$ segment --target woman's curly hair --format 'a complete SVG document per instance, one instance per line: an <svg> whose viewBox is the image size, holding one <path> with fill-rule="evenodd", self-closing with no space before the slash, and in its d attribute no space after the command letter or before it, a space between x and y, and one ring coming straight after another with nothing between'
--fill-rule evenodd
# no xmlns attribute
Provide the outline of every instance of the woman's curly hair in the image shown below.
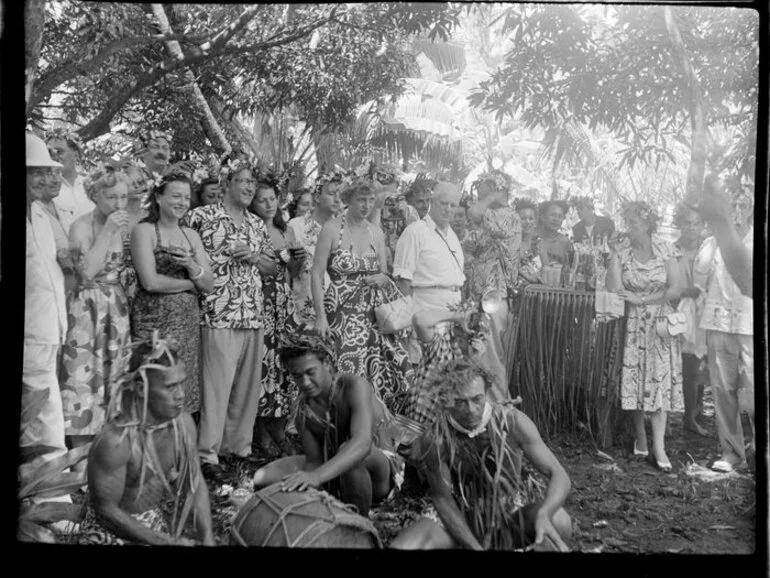
<svg viewBox="0 0 770 578"><path fill-rule="evenodd" d="M125 172L117 164L106 164L100 163L87 177L84 182L84 189L89 199L93 201L96 195L102 192L106 189L114 187L119 183L123 183L129 186L129 181Z"/></svg>
<svg viewBox="0 0 770 578"><path fill-rule="evenodd" d="M653 233L657 230L657 226L659 221L659 215L649 204L644 201L630 201L622 204L621 209L621 215L625 221L629 215L637 217L647 225L647 229L649 233Z"/></svg>

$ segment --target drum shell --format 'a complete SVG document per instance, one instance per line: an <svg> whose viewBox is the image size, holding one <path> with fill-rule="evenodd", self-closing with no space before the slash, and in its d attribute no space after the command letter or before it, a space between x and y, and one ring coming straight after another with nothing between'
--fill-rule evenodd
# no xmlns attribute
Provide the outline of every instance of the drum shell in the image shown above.
<svg viewBox="0 0 770 578"><path fill-rule="evenodd" d="M369 519L360 515L350 506L344 504L328 493L311 488L302 492L282 492L278 482L259 491L241 508L233 521L231 532L231 544L238 545L265 547L315 548L339 548L368 549L381 548L382 544L376 529Z"/></svg>

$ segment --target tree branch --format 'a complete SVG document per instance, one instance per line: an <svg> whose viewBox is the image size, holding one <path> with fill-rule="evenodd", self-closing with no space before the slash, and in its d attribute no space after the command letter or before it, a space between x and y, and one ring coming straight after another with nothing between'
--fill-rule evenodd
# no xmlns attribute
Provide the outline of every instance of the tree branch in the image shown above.
<svg viewBox="0 0 770 578"><path fill-rule="evenodd" d="M117 112L133 97L141 91L157 82L166 75L180 68L192 66L218 57L241 53L256 53L293 42L326 24L334 17L338 6L335 6L328 17L319 20L283 38L272 41L268 41L249 46L232 46L228 47L220 44L214 44L210 52L200 52L186 56L181 60L174 58L166 60L159 64L127 86L123 86L116 90L108 97L106 107L92 120L78 130L78 134L85 142L107 132L110 122Z"/></svg>
<svg viewBox="0 0 770 578"><path fill-rule="evenodd" d="M49 70L40 76L35 93L29 100L27 108L27 115L41 102L48 98L56 87L79 76L83 76L91 72L100 66L115 54L123 50L138 46L175 40L182 40L193 43L197 38L178 34L162 35L139 37L127 37L116 40L104 46L102 50L94 57L85 61L76 56Z"/></svg>

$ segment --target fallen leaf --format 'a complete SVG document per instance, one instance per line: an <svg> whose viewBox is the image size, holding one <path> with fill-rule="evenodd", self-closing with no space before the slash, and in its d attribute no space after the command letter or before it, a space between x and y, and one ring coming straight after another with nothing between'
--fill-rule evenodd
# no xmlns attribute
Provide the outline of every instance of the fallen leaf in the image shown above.
<svg viewBox="0 0 770 578"><path fill-rule="evenodd" d="M596 528L603 528L607 526L608 526L608 522L605 520L600 520L594 523L593 522L593 527Z"/></svg>
<svg viewBox="0 0 770 578"><path fill-rule="evenodd" d="M718 525L713 525L708 527L707 530L714 530L718 531L723 530L735 530L736 528L732 526L726 525L722 525L716 524Z"/></svg>
<svg viewBox="0 0 770 578"><path fill-rule="evenodd" d="M685 548L683 547L681 548L671 549L667 549L666 552L672 554L677 554L682 552Z"/></svg>

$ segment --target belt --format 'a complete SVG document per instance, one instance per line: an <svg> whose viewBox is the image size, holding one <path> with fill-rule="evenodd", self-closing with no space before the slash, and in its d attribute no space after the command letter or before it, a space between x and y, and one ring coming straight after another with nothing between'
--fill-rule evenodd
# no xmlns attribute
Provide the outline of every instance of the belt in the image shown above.
<svg viewBox="0 0 770 578"><path fill-rule="evenodd" d="M427 286L413 286L410 288L414 290L421 289L445 289L454 292L458 292L462 290L462 286L456 285L429 285Z"/></svg>

